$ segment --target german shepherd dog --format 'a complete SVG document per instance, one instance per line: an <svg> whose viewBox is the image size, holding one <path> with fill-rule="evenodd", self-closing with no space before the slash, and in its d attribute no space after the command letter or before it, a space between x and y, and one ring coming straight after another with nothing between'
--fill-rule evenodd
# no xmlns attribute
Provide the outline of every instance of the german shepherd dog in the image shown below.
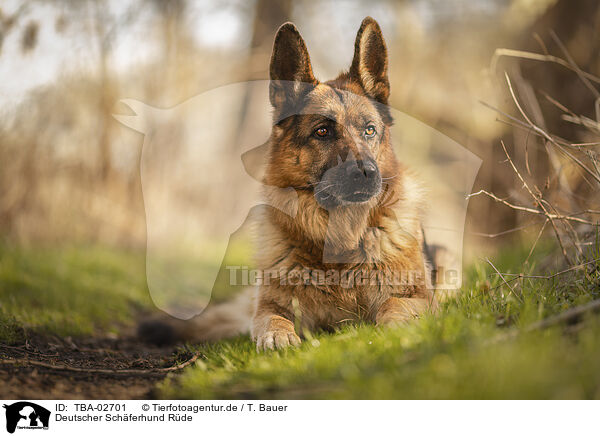
<svg viewBox="0 0 600 436"><path fill-rule="evenodd" d="M391 144L390 129L393 121L387 104L390 92L387 50L379 24L369 16L362 21L356 38L354 56L349 70L333 80L320 82L314 77L307 47L293 23L284 23L276 34L271 61L269 97L274 110L274 123L270 137L264 184L281 188L294 188L297 194L297 214L290 216L284 212L290 197L282 194L283 190L267 190L272 208L266 208L260 219L258 265L261 271L277 271L278 277L266 280L255 290L243 294L234 301L209 308L183 331L176 332L179 338L194 341L212 341L249 331L259 350L298 346L304 331L331 330L345 322L364 321L381 325L404 323L435 307L421 222L425 203L424 191L415 176L397 160ZM411 279L395 281L399 272ZM157 331L146 327L146 335Z"/></svg>

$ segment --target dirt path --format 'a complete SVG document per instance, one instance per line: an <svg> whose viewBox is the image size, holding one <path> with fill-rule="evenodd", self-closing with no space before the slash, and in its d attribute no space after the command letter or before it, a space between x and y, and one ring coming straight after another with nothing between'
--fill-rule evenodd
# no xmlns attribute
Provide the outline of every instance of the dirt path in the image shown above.
<svg viewBox="0 0 600 436"><path fill-rule="evenodd" d="M9 346L0 344L0 397L4 399L145 399L154 397L154 388L157 382L169 374L192 362L197 356L176 355L174 347L164 348L149 346L139 342L134 336L120 338L94 337L75 340L43 337L31 337L25 344Z"/></svg>

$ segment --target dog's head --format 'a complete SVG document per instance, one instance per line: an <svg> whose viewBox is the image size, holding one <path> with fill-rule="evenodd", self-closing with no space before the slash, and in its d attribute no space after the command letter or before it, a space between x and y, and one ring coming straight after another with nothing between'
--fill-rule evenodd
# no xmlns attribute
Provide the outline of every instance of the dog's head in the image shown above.
<svg viewBox="0 0 600 436"><path fill-rule="evenodd" d="M272 149L266 175L268 184L311 191L319 204L326 209L375 202L382 190L382 183L394 177L397 170L397 165L389 139L389 131L392 121L388 106L389 84L387 73L387 51L381 31L376 21L369 17L363 20L356 37L354 57L349 70L331 81L320 82L314 77L307 48L296 27L290 23L283 24L276 35L270 66L270 100L274 110L274 125L271 139Z"/></svg>

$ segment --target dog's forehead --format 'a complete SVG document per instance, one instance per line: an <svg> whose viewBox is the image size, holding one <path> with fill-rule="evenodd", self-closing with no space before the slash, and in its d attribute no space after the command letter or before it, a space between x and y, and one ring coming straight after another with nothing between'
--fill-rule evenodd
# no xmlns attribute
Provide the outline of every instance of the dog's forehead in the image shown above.
<svg viewBox="0 0 600 436"><path fill-rule="evenodd" d="M338 121L347 123L373 121L380 118L375 106L369 98L346 90L333 87L326 84L319 84L307 95L307 102L304 108L303 112L307 114L319 114Z"/></svg>

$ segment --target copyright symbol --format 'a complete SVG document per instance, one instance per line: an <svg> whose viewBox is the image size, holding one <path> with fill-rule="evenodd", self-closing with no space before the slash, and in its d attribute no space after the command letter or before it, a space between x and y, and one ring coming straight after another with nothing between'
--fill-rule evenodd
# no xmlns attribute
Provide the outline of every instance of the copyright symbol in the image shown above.
<svg viewBox="0 0 600 436"><path fill-rule="evenodd" d="M148 404L143 404L142 406L142 410L145 411L149 411L150 407Z"/></svg>

